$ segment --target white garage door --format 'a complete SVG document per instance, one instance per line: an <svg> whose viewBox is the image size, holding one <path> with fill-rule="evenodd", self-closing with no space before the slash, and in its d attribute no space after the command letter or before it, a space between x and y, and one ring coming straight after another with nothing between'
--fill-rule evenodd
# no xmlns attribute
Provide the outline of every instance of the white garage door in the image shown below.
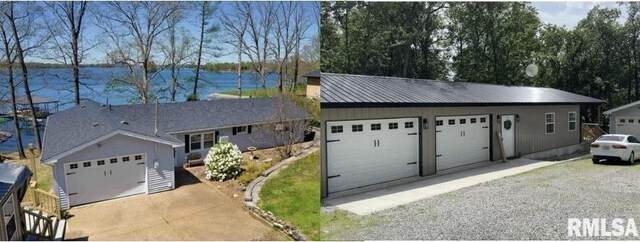
<svg viewBox="0 0 640 242"><path fill-rule="evenodd" d="M91 161L71 162L65 164L66 185L69 198L70 206L88 203L146 192L146 154L134 154L123 156L92 160Z"/></svg>
<svg viewBox="0 0 640 242"><path fill-rule="evenodd" d="M627 134L632 135L636 137L640 137L640 117L617 117L616 120L616 133L621 134Z"/></svg>
<svg viewBox="0 0 640 242"><path fill-rule="evenodd" d="M327 163L328 189L330 193L418 175L419 122L417 118L405 118L401 119L364 120L352 121L327 122Z"/></svg>
<svg viewBox="0 0 640 242"><path fill-rule="evenodd" d="M490 139L489 124L489 115L476 115L474 116L456 116L436 117L436 170L438 171L488 160L490 159L489 154Z"/></svg>

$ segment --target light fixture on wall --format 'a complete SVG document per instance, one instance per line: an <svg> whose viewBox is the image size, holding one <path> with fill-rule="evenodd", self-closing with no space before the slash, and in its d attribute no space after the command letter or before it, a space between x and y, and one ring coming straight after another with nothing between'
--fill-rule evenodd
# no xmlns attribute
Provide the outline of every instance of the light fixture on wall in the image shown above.
<svg viewBox="0 0 640 242"><path fill-rule="evenodd" d="M517 122L521 121L519 120L519 116L517 113L515 116L515 121Z"/></svg>
<svg viewBox="0 0 640 242"><path fill-rule="evenodd" d="M501 123L501 115L497 115L496 118L497 123Z"/></svg>
<svg viewBox="0 0 640 242"><path fill-rule="evenodd" d="M96 144L98 148L101 148L102 146L102 144L100 143L98 143Z"/></svg>
<svg viewBox="0 0 640 242"><path fill-rule="evenodd" d="M158 169L159 165L159 163L158 162L154 162L154 169Z"/></svg>
<svg viewBox="0 0 640 242"><path fill-rule="evenodd" d="M428 119L423 119L423 129L428 129L429 127Z"/></svg>

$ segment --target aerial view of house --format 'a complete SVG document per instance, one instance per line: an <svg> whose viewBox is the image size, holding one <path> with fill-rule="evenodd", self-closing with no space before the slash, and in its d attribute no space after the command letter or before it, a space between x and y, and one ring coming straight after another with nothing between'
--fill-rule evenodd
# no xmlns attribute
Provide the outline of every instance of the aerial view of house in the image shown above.
<svg viewBox="0 0 640 242"><path fill-rule="evenodd" d="M174 168L182 166L187 159L187 154L197 152L205 154L213 145L221 140L226 140L235 144L242 150L246 150L250 147L262 148L278 146L258 127L268 123L291 120L278 120L273 114L283 104L291 112L287 117L304 121L308 115L293 103L275 98L257 98L255 99L231 99L176 103L125 105L104 105L91 101L84 102L80 105L52 115L48 117L41 162L53 165L55 190L59 197L63 209L82 204L137 194L150 194L175 188Z"/></svg>
<svg viewBox="0 0 640 242"><path fill-rule="evenodd" d="M580 127L581 109L594 108L605 101L550 88L495 85L466 82L455 82L388 77L322 73L322 89L321 100L324 147L322 159L322 186L323 198L337 193L405 178L437 174L501 159L522 156L549 157L572 153L579 149L581 141ZM498 132L503 139L500 143Z"/></svg>

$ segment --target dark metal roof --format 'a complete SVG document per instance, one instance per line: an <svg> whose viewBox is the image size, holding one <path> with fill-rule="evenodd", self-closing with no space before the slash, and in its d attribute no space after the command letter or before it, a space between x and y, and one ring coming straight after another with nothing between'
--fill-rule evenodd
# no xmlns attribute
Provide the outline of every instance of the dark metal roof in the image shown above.
<svg viewBox="0 0 640 242"><path fill-rule="evenodd" d="M271 122L275 121L274 113L277 108L284 106L289 111L286 118L295 119L308 119L309 115L301 108L289 101L279 98L251 98L249 99L227 99L158 104L158 132L155 134L155 104L118 105L104 106L92 101L85 101L80 105L49 116L46 126L42 156L42 161L46 161L55 156L78 146L119 130L133 133L143 136L152 137L172 143L184 144L182 140L177 139L170 133L193 131Z"/></svg>
<svg viewBox="0 0 640 242"><path fill-rule="evenodd" d="M321 73L321 103L322 107L398 107L421 106L487 106L510 105L539 105L604 103L602 100L555 89L542 87L510 86L464 82L439 81L433 80L375 76Z"/></svg>
<svg viewBox="0 0 640 242"><path fill-rule="evenodd" d="M22 165L13 164L5 163L0 163L0 200L4 200L4 197L11 191L13 187L19 187L26 186L29 181L32 174L30 170L26 166Z"/></svg>
<svg viewBox="0 0 640 242"><path fill-rule="evenodd" d="M316 71L312 71L307 73L302 76L304 77L314 77L318 78L322 75L321 74L320 70L314 70Z"/></svg>

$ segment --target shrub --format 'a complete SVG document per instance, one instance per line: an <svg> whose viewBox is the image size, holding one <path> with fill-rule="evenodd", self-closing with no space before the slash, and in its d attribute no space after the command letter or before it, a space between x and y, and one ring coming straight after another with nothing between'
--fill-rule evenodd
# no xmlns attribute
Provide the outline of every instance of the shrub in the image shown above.
<svg viewBox="0 0 640 242"><path fill-rule="evenodd" d="M272 163L259 163L252 161L246 161L242 168L244 169L238 178L238 182L243 185L247 185L252 181L258 177L264 171L272 167Z"/></svg>
<svg viewBox="0 0 640 242"><path fill-rule="evenodd" d="M204 160L205 166L205 174L207 179L212 180L217 180L222 181L232 179L236 177L239 174L243 158L241 153L237 146L229 142L225 142L223 143L219 143L212 147Z"/></svg>

